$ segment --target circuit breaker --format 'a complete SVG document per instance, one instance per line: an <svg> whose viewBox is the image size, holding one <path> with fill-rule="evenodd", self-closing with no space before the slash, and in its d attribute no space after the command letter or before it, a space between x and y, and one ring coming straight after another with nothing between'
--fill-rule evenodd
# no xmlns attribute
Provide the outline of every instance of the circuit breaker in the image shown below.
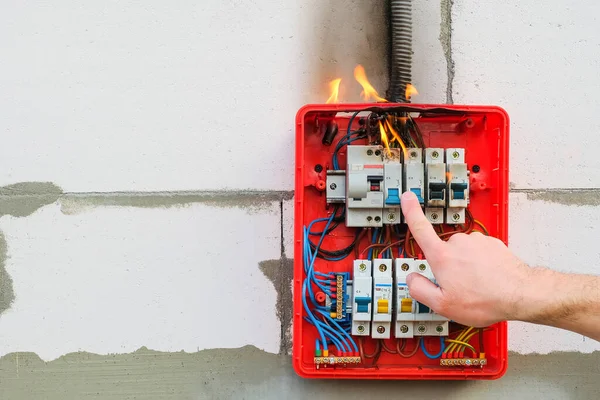
<svg viewBox="0 0 600 400"><path fill-rule="evenodd" d="M400 198L402 191L402 173L401 154L399 149L391 149L385 150L380 146L349 146L347 156L346 185L346 225L350 227L380 227L384 224L397 224L401 222L400 205ZM331 188L336 175L330 174L327 183Z"/></svg>
<svg viewBox="0 0 600 400"><path fill-rule="evenodd" d="M369 260L354 260L353 267L353 282L352 286L353 290L352 301L353 301L352 314L352 320L351 331L353 335L362 336L369 336L370 332L370 326L372 318L373 285L372 272L372 262Z"/></svg>
<svg viewBox="0 0 600 400"><path fill-rule="evenodd" d="M400 162L400 155L397 151L397 157L390 158L386 158L384 164L384 184L383 188L384 194L384 208L382 217L384 221L384 224L397 224L401 222L400 197L402 193L402 165Z"/></svg>
<svg viewBox="0 0 600 400"><path fill-rule="evenodd" d="M444 209L446 206L446 170L444 160L445 153L443 148L426 148L425 152L426 198L425 215L432 224L440 224L444 223Z"/></svg>
<svg viewBox="0 0 600 400"><path fill-rule="evenodd" d="M404 192L413 192L416 196L422 205L424 202L425 191L424 188L424 169L422 148L408 148L404 160Z"/></svg>
<svg viewBox="0 0 600 400"><path fill-rule="evenodd" d="M373 338L382 339L390 338L391 334L391 328L393 301L392 259L374 259L373 264L373 300L372 304L373 316L371 335Z"/></svg>
<svg viewBox="0 0 600 400"><path fill-rule="evenodd" d="M412 273L417 273L425 277L435 284L435 278L427 261L408 258L396 258L394 261L395 275L394 273L395 280L394 285L396 291L395 334L395 338L410 338L416 336L448 336L448 319L436 313L424 304L418 302L411 297L406 281L407 276Z"/></svg>
<svg viewBox="0 0 600 400"><path fill-rule="evenodd" d="M469 179L467 165L465 162L465 150L462 148L447 148L446 153L447 182L448 206L446 216L446 223L450 224L465 223L465 210L468 205L469 197Z"/></svg>
<svg viewBox="0 0 600 400"><path fill-rule="evenodd" d="M383 187L384 177L384 167L382 154L382 150L380 146L350 146L347 151L346 188L346 203L347 207L346 218L346 225L350 227L379 227L383 225L382 218L384 199Z"/></svg>

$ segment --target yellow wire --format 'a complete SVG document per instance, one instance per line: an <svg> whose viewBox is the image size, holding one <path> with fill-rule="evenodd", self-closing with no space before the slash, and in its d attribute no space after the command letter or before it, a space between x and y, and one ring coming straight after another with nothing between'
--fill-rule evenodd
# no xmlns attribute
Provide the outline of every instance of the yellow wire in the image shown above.
<svg viewBox="0 0 600 400"><path fill-rule="evenodd" d="M470 328L466 328L457 336L456 340L460 341L469 333L469 329L473 329L469 327ZM453 351L453 349L457 347L456 344L452 344L444 351L449 353L449 352Z"/></svg>
<svg viewBox="0 0 600 400"><path fill-rule="evenodd" d="M479 331L474 331L476 332L473 332L463 339L462 341L468 344L468 343L472 337L476 334L478 334ZM460 351L464 351L464 346L459 350Z"/></svg>
<svg viewBox="0 0 600 400"><path fill-rule="evenodd" d="M462 341L464 337L465 337L475 328L471 327L466 328L468 329L463 330L463 332L457 336L456 341ZM452 352L455 347L459 347L454 343L451 343L449 347L443 352L447 353Z"/></svg>
<svg viewBox="0 0 600 400"><path fill-rule="evenodd" d="M472 350L474 356L477 352L475 348L473 346L466 342L457 340L447 339L446 338L446 342L449 342L455 345L461 345L463 349L465 348L463 347L467 347ZM464 350L458 350L460 351L464 351Z"/></svg>
<svg viewBox="0 0 600 400"><path fill-rule="evenodd" d="M481 227L486 235L489 236L489 233L487 229L483 224L483 223L477 220L474 220L475 223Z"/></svg>

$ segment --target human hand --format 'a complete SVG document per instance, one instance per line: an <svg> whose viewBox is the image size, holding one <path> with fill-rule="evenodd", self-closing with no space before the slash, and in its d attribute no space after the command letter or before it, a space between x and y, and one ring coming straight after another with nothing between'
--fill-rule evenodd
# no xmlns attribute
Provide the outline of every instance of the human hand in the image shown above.
<svg viewBox="0 0 600 400"><path fill-rule="evenodd" d="M438 287L426 278L416 273L411 274L406 278L411 297L428 306L437 313L464 325L479 327L487 326L500 321L519 318L519 301L522 296L522 286L530 280L532 269L512 254L502 241L476 232L469 234L459 233L452 235L446 243L440 239L430 223L426 218L416 197L412 192L407 192L402 195L401 202L403 214L412 234L422 250L437 281Z"/></svg>

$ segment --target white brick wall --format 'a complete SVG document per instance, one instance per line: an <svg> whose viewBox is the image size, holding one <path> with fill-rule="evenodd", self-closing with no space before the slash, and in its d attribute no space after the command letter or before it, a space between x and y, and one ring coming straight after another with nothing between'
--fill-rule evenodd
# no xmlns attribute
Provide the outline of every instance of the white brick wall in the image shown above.
<svg viewBox="0 0 600 400"><path fill-rule="evenodd" d="M360 90L351 80L353 65L363 62L374 85L385 93L387 71L382 1L208 1L84 2L61 0L53 3L12 1L0 4L0 131L4 140L0 149L0 185L31 181L51 181L69 192L148 191L231 189L291 190L293 186L293 143L295 111L305 103L325 100L328 80L341 75L347 84L345 99L356 100ZM254 211L197 204L173 208L89 207L69 216L61 212L60 203L48 205L27 218L1 217L0 226L9 246L6 267L14 282L16 301L0 318L0 355L17 350L35 352L47 360L78 349L97 353L130 352L142 346L169 351L253 345L272 353L280 350L280 325L275 313L276 291L258 268L259 261L280 258L280 204L276 201ZM469 0L454 3L452 47L457 69L452 91L456 103L495 104L505 107L512 117L511 179L518 188L600 188L600 158L594 156L598 145L598 62L595 1L578 6L556 1L542 7L532 0L485 3ZM600 260L600 251L594 243L600 221L600 208L561 205L528 200L525 194L511 194L510 246L528 262L574 271L595 272ZM416 0L414 18L414 81L423 103L446 101L446 61L439 41L440 3ZM528 353L562 350L594 351L600 345L572 334L520 324L511 324L511 350ZM293 257L292 201L284 202L284 242L287 257Z"/></svg>

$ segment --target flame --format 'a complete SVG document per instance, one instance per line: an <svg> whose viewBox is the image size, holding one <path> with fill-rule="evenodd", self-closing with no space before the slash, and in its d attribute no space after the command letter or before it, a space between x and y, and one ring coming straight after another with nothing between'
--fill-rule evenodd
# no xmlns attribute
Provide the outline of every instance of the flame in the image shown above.
<svg viewBox="0 0 600 400"><path fill-rule="evenodd" d="M392 134L394 138L400 145L402 149L403 153L406 159L407 153L407 149L401 138L398 133L393 127L389 120L386 120L386 125L388 129Z"/></svg>
<svg viewBox="0 0 600 400"><path fill-rule="evenodd" d="M416 88L411 84L407 84L405 92L405 97L408 101L409 100L411 99L413 95L417 95L419 94Z"/></svg>
<svg viewBox="0 0 600 400"><path fill-rule="evenodd" d="M386 131L381 121L378 121L381 136L382 144L383 142L388 152L388 156L391 157L392 155L392 153L390 149Z"/></svg>
<svg viewBox="0 0 600 400"><path fill-rule="evenodd" d="M327 99L326 104L334 103L338 103L340 101L338 100L339 90L340 85L342 78L332 80L329 84L330 88L331 96Z"/></svg>
<svg viewBox="0 0 600 400"><path fill-rule="evenodd" d="M372 98L379 102L387 102L387 100L379 96L378 93L368 80L366 76L365 70L362 65L357 65L354 70L354 76L355 78L363 88L361 95L366 102Z"/></svg>

